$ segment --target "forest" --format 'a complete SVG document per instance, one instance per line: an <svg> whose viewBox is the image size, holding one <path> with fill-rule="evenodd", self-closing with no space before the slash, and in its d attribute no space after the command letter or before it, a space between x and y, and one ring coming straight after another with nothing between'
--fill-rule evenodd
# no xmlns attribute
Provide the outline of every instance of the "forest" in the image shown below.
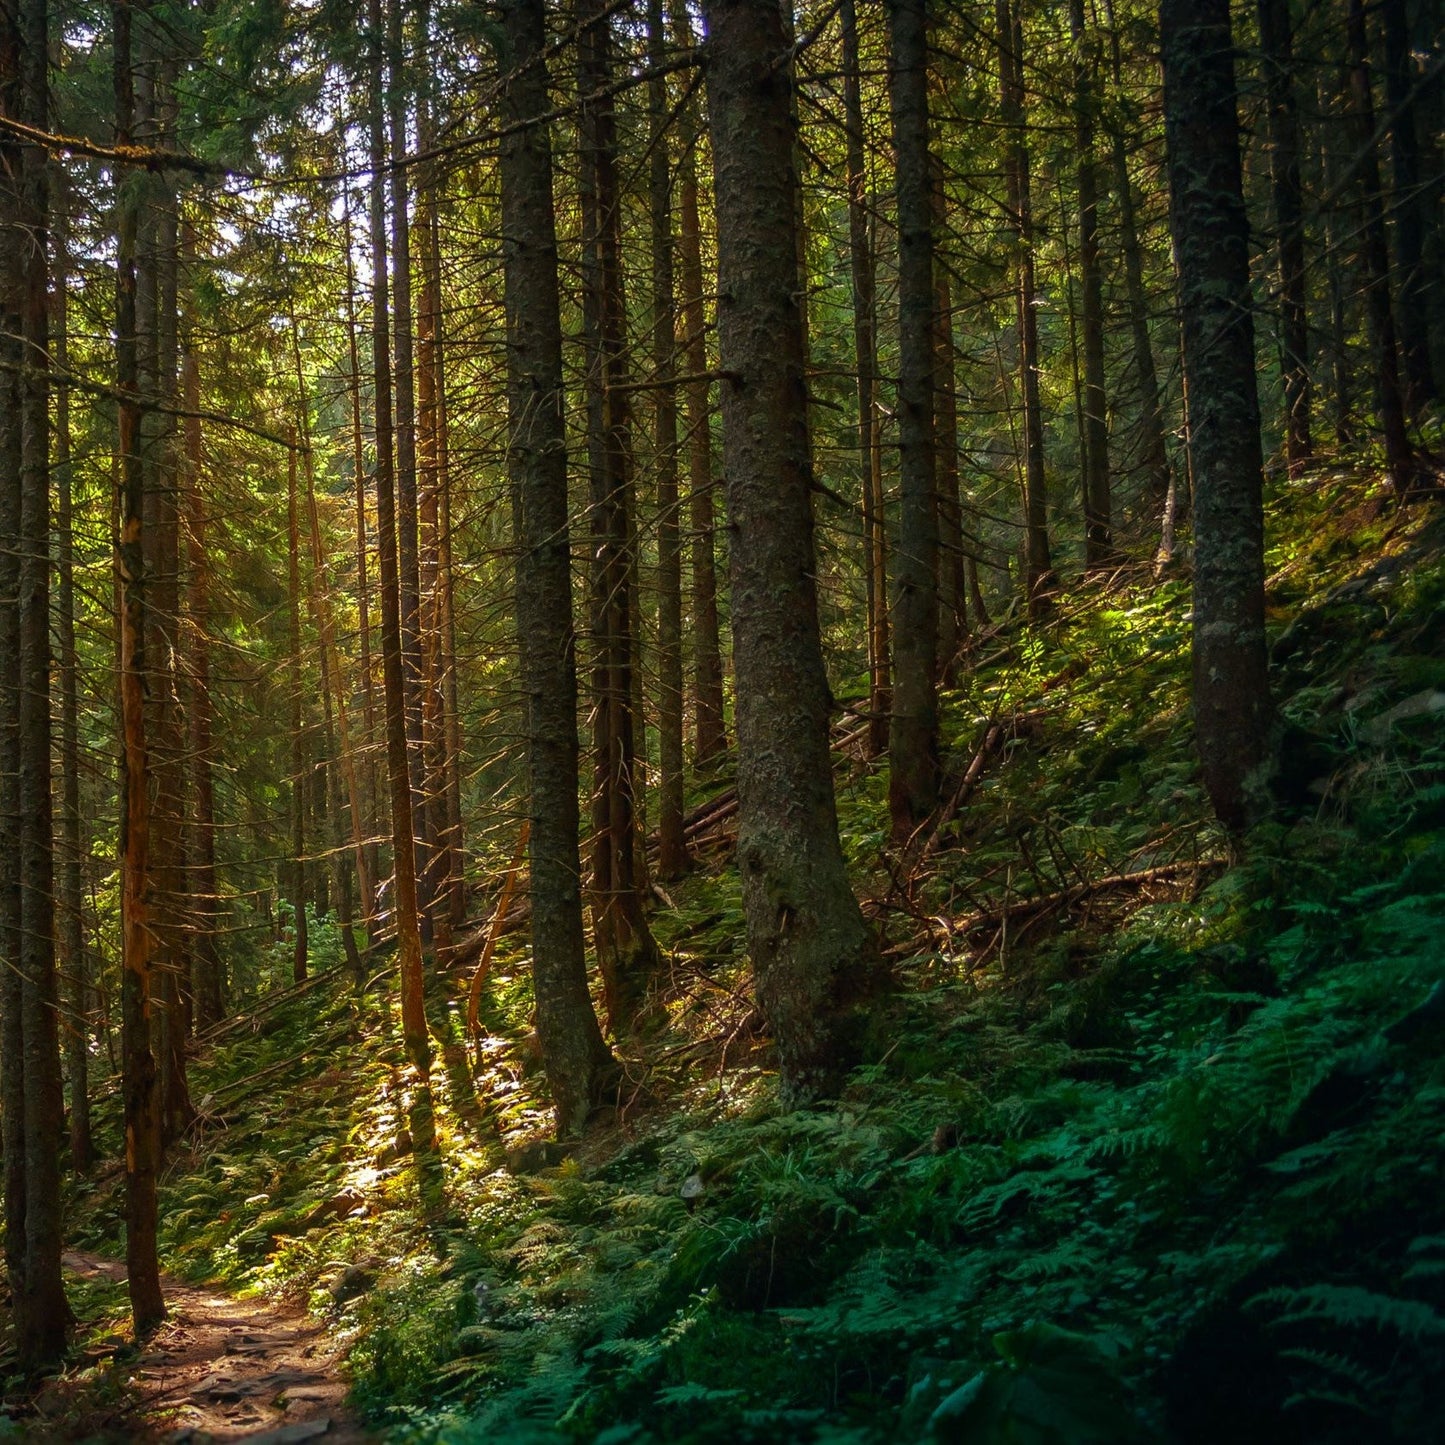
<svg viewBox="0 0 1445 1445"><path fill-rule="evenodd" d="M1407 0L0 0L0 1436L34 1440L819 1445L1438 1442L1445 1390L1445 2Z"/></svg>

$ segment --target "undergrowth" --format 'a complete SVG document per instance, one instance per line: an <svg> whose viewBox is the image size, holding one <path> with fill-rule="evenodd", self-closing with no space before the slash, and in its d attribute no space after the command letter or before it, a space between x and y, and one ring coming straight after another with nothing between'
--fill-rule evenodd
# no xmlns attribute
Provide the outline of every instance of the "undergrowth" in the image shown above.
<svg viewBox="0 0 1445 1445"><path fill-rule="evenodd" d="M1076 597L1048 627L1001 626L986 639L946 713L953 776L998 728L994 753L921 876L883 858L884 780L857 760L839 766L839 806L846 851L898 981L877 1049L835 1107L782 1115L746 987L740 898L725 853L708 855L655 919L667 959L666 1026L627 1062L627 1079L597 1133L567 1159L526 1149L547 1124L529 1036L525 953L506 939L484 1009L485 1039L469 1059L459 1023L465 979L437 985L430 1009L443 1049L432 1087L442 1163L427 1171L409 1153L420 1090L402 1064L383 994L354 991L342 973L221 1039L196 1065L199 1126L164 1182L161 1246L170 1269L305 1295L347 1340L356 1402L399 1441L1005 1442L1436 1440L1445 1379L1445 1239L1440 1146L1445 1123L1445 715L1417 704L1445 686L1445 561L1425 519L1351 515L1348 477L1282 489L1270 591L1275 686L1288 733L1274 812L1238 861L1207 817L1189 740L1187 586L1127 582ZM75 1200L81 1242L118 1250L119 1191L112 1175Z"/></svg>

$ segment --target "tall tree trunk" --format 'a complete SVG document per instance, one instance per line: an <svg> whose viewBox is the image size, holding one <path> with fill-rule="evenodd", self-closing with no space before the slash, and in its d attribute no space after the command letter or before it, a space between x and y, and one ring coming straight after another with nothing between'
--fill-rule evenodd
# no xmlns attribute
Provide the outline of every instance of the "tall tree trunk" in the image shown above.
<svg viewBox="0 0 1445 1445"><path fill-rule="evenodd" d="M1195 732L1206 786L1221 822L1234 831L1251 817L1258 772L1268 759L1272 719L1265 646L1262 463L1250 300L1248 224L1243 197L1228 0L1162 0L1160 11L1172 226L1178 259L1184 366L1189 390L1195 541L1193 620Z"/></svg>
<svg viewBox="0 0 1445 1445"><path fill-rule="evenodd" d="M948 206L941 161L934 155L931 166L930 189L935 246L932 333L934 377L935 482L939 531L937 562L938 613L939 620L938 673L941 684L952 687L956 680L956 666L970 632L964 549L963 518L958 449L957 404L952 288L949 261L939 253L938 241L948 233ZM936 73L930 79L936 85Z"/></svg>
<svg viewBox="0 0 1445 1445"><path fill-rule="evenodd" d="M638 869L636 718L634 695L633 589L636 568L630 411L627 386L625 309L621 257L621 221L614 112L607 90L612 74L611 19L596 16L578 39L581 213L583 232L583 309L587 356L589 459L593 558L591 592L593 632L594 752L593 832L591 882L594 938L611 1028L624 1029L637 1017L659 957L645 918ZM592 0L581 0L579 19L593 13Z"/></svg>
<svg viewBox="0 0 1445 1445"><path fill-rule="evenodd" d="M424 936L430 933L432 907L430 858L434 840L428 835L422 722L423 678L420 631L419 513L416 435L416 382L411 273L410 170L404 163L408 149L407 83L405 79L404 0L390 0L387 7L388 91L391 158L392 299L393 303L395 480L398 560L398 594L409 777L412 796L411 814L419 920Z"/></svg>
<svg viewBox="0 0 1445 1445"><path fill-rule="evenodd" d="M530 791L530 867L533 988L544 1064L562 1138L579 1133L610 1078L612 1061L599 1029L588 990L580 878L576 660L572 605L560 318L550 136L543 116L548 108L544 0L503 0L503 24L512 71L505 104L509 126L501 142L500 166L508 370L509 442L507 454L516 547L516 600Z"/></svg>
<svg viewBox="0 0 1445 1445"><path fill-rule="evenodd" d="M370 941L374 938L380 853L376 839L379 790L373 749L377 735L371 640L371 599L368 556L367 495L361 391L361 371L357 336L355 268L352 247L350 187L343 188L346 235L348 366L348 386L351 416L355 510L360 679L362 700L363 799L365 812L360 827L365 838L366 868L362 873L361 916Z"/></svg>
<svg viewBox="0 0 1445 1445"><path fill-rule="evenodd" d="M718 222L721 365L735 379L724 386L723 399L738 725L739 861L758 1001L777 1039L782 1099L791 1105L835 1090L860 1052L876 975L871 944L847 879L838 838L829 743L829 695L818 628L806 415L805 353L797 282L795 169L781 18L776 0L706 0L707 76Z"/></svg>
<svg viewBox="0 0 1445 1445"><path fill-rule="evenodd" d="M25 1085L22 977L21 873L18 846L0 848L0 1129L3 1133L5 1267L14 1308L23 1315L25 1304ZM22 495L22 445L21 440L23 340L20 214L19 145L0 137L0 364L0 537L20 536ZM19 783L21 682L14 666L0 667L0 836L18 843L23 830ZM17 659L20 645L20 549L0 545L0 657ZM9 110L19 78L9 67L0 74L0 94ZM2 55L7 62L15 55L14 34L5 34Z"/></svg>
<svg viewBox="0 0 1445 1445"><path fill-rule="evenodd" d="M51 751L50 522L48 163L42 149L22 143L0 147L0 321L10 342L4 360L22 368L6 372L5 418L0 423L0 529L6 555L0 574L5 670L0 764L5 770L5 860L0 878L0 946L6 979L0 990L4 1129L6 1241L15 1346L21 1368L30 1374L62 1358L72 1321L61 1280L60 1144L64 1133L64 1107L57 1024ZM45 0L22 0L0 15L0 112L38 131L49 130L47 72L49 21Z"/></svg>
<svg viewBox="0 0 1445 1445"><path fill-rule="evenodd" d="M1110 128L1110 146L1129 319L1133 369L1140 411L1139 463L1144 473L1145 494L1156 514L1165 507L1173 481L1165 437L1162 402L1149 325L1150 308L1144 283L1143 256L1133 183L1128 164L1128 141L1122 121L1117 118ZM1112 74L1115 91L1123 93L1122 61L1119 31L1110 3L1108 9Z"/></svg>
<svg viewBox="0 0 1445 1445"><path fill-rule="evenodd" d="M658 807L659 845L658 876L672 881L686 871L688 859L684 837L684 711L682 637L682 563L679 512L677 396L674 388L676 329L670 151L667 136L667 83L660 68L665 58L666 36L663 0L648 0L648 61L656 72L649 83L650 207L652 259L653 361L656 489L658 520L658 708L660 787Z"/></svg>
<svg viewBox="0 0 1445 1445"><path fill-rule="evenodd" d="M156 1043L160 1072L161 1139L163 1147L179 1136L193 1118L186 1077L186 1036L189 1028L190 988L188 875L183 850L186 753L178 692L180 636L178 461L175 407L178 395L178 198L173 180L160 175L150 182L142 221L139 283L141 388L160 404L141 418L146 485L148 721L147 732L153 791L150 867ZM169 147L174 144L176 67L158 30L149 44L140 83L149 90L155 143Z"/></svg>
<svg viewBox="0 0 1445 1445"><path fill-rule="evenodd" d="M1383 27L1386 94L1390 117L1394 235L1397 266L1401 348L1403 356L1407 407L1414 415L1438 397L1430 350L1430 276L1425 263L1425 239L1431 190L1423 182L1409 25L1405 0L1381 0L1379 7Z"/></svg>
<svg viewBox="0 0 1445 1445"><path fill-rule="evenodd" d="M1375 138L1375 117L1364 0L1348 0L1346 31L1353 138L1357 155L1367 322L1374 358L1375 379L1387 470L1394 493L1399 498L1409 490L1414 477L1414 459L1408 437L1391 292L1389 261L1381 182Z"/></svg>
<svg viewBox="0 0 1445 1445"><path fill-rule="evenodd" d="M454 616L454 578L451 553L451 492L438 185L436 167L429 162L421 168L418 209L423 287L419 329L418 399L424 476L422 518L425 547L423 577L426 704L423 717L428 765L426 789L432 819L425 832L433 839L434 917L439 940L449 944L453 928L464 921L466 900L462 848L460 719L458 714ZM436 143L430 83L424 84L418 103L418 130L423 152ZM423 6L418 19L424 35L429 25L429 9Z"/></svg>
<svg viewBox="0 0 1445 1445"><path fill-rule="evenodd" d="M183 338L181 369L182 403L185 411L184 480L188 577L189 671L190 682L187 715L193 814L190 825L191 906L194 929L192 955L197 1029L204 1029L218 1023L225 1015L225 972L217 941L220 917L215 855L215 815L210 654L210 564L205 495L202 482L203 448L199 351L193 316ZM187 234L182 247L187 259L194 259L194 236Z"/></svg>
<svg viewBox="0 0 1445 1445"><path fill-rule="evenodd" d="M304 376L299 338L293 315L292 322L293 348L301 416L308 421L301 454L304 469L307 521L312 569L308 597L309 610L319 643L326 736L326 768L329 814L334 826L333 854L343 946L349 965L359 972L360 961L352 926L351 892L342 856L349 842L362 898L373 896L374 889L366 843L360 781L352 734L348 691L337 644L328 561L321 533L314 474L314 459L309 424L310 406ZM339 765L347 789L349 835L342 818L333 760ZM335 739L339 731L339 757Z"/></svg>
<svg viewBox="0 0 1445 1445"><path fill-rule="evenodd" d="M398 546L397 492L393 453L387 234L385 195L385 147L381 0L368 0L371 32L370 95L371 234L373 282L372 343L375 393L376 473L384 705L394 873L393 907L398 945L403 1039L409 1059L420 1071L429 1071L431 1050L425 1013L423 959L419 920L403 661Z"/></svg>
<svg viewBox="0 0 1445 1445"><path fill-rule="evenodd" d="M900 524L894 557L893 636L893 702L889 741L889 803L894 840L902 843L929 817L938 802L937 603L938 516L935 486L933 225L927 84L927 0L889 0L889 74L895 151L899 248L899 382Z"/></svg>
<svg viewBox="0 0 1445 1445"><path fill-rule="evenodd" d="M1268 111L1269 166L1276 232L1276 258L1279 292L1279 341L1285 408L1285 453L1289 476L1299 477L1311 457L1311 388L1305 282L1305 263L1297 104L1294 83L1293 39L1288 0L1258 0L1258 16Z"/></svg>
<svg viewBox="0 0 1445 1445"><path fill-rule="evenodd" d="M855 0L841 0L850 266L857 389L858 449L861 479L869 680L869 754L879 757L887 746L891 707L891 667L886 575L886 524L878 426L878 374L874 262L869 225L858 32Z"/></svg>
<svg viewBox="0 0 1445 1445"><path fill-rule="evenodd" d="M55 177L55 266L51 352L57 377L55 391L56 573L56 625L60 690L60 816L57 894L59 951L67 982L66 1071L70 1087L69 1132L71 1167L78 1173L88 1173L94 1161L89 1090L89 1054L92 987L84 918L83 866L85 833L80 805L78 678L75 624L73 476L71 444L68 332L69 262L67 192L62 176Z"/></svg>
<svg viewBox="0 0 1445 1445"><path fill-rule="evenodd" d="M288 623L289 721L291 756L291 842L290 877L294 935L292 970L293 982L300 983L307 979L309 946L308 908L311 903L306 848L307 787L311 764L303 714L300 616L299 513L297 475L298 439L294 428L289 431L287 509L288 537Z"/></svg>
<svg viewBox="0 0 1445 1445"><path fill-rule="evenodd" d="M696 153L699 136L692 106L684 109L680 172L678 263L682 288L682 357L688 379L684 391L688 454L694 717L694 765L701 770L714 764L726 750L723 672L717 598L711 419ZM688 44L693 42L685 8L678 18Z"/></svg>
<svg viewBox="0 0 1445 1445"><path fill-rule="evenodd" d="M1102 274L1099 250L1097 165L1095 156L1097 47L1091 25L1086 21L1084 0L1070 0L1070 26L1074 49L1074 106L1081 299L1080 325L1083 357L1083 462L1085 541L1085 566L1089 570L1107 567L1113 559L1105 368Z"/></svg>
<svg viewBox="0 0 1445 1445"><path fill-rule="evenodd" d="M1032 204L1023 79L1023 34L1019 0L996 0L996 21L999 45L1002 122L1009 136L1006 160L1009 224L1012 233L1024 452L1025 589L1030 615L1037 617L1047 612L1056 583L1049 545L1042 412L1039 384L1039 356Z"/></svg>
<svg viewBox="0 0 1445 1445"><path fill-rule="evenodd" d="M147 598L144 547L145 468L142 447L137 325L137 239L140 199L133 177L122 173L117 216L116 372L118 399L118 525L116 563L119 586L119 662L122 726L122 806L121 849L123 1096L127 1198L126 1249L127 1281L136 1332L145 1335L165 1317L156 1247L156 1192L160 1145L156 1063L151 1042L152 984L152 935L149 916L150 779L145 712L147 666L145 643ZM131 47L132 4L119 0L112 9L117 148L133 143L137 120Z"/></svg>

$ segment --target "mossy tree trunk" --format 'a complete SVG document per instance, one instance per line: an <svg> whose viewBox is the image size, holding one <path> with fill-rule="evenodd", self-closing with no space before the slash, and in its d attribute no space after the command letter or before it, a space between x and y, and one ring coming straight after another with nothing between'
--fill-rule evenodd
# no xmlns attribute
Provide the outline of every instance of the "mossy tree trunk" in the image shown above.
<svg viewBox="0 0 1445 1445"><path fill-rule="evenodd" d="M1160 13L1172 228L1178 263L1184 371L1188 389L1195 539L1193 630L1195 732L1205 783L1220 821L1237 831L1250 819L1257 774L1268 757L1272 722L1265 641L1262 462L1249 273L1249 228L1243 197L1229 0L1163 0Z"/></svg>
<svg viewBox="0 0 1445 1445"><path fill-rule="evenodd" d="M500 165L509 412L508 468L516 548L516 602L529 785L532 970L538 1036L561 1137L580 1133L611 1072L611 1058L598 1026L588 989L580 880L576 644L572 605L560 312L550 138L546 123L535 120L548 110L544 0L504 0L502 20L513 77L506 93L506 113L511 125L501 144Z"/></svg>
<svg viewBox="0 0 1445 1445"><path fill-rule="evenodd" d="M739 860L757 998L777 1041L782 1098L791 1105L834 1091L858 1056L877 976L872 945L847 880L838 835L828 734L830 701L819 640L806 416L805 352L797 282L795 170L783 25L777 0L707 0L707 77L717 205L724 450L726 464L738 732Z"/></svg>

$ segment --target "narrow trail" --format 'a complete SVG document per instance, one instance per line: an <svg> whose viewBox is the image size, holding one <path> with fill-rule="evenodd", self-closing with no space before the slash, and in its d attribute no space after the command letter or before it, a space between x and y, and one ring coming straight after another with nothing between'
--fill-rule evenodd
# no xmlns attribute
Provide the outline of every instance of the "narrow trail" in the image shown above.
<svg viewBox="0 0 1445 1445"><path fill-rule="evenodd" d="M216 1288L190 1285L168 1278L163 1283L170 1315L148 1343L130 1376L126 1399L106 1424L127 1439L186 1445L246 1441L254 1445L286 1445L315 1439L326 1445L358 1445L372 1439L344 1404L346 1385L340 1374L336 1350L323 1327L300 1311L264 1299L240 1300ZM76 1251L64 1255L65 1268L83 1277L124 1280L124 1264Z"/></svg>

